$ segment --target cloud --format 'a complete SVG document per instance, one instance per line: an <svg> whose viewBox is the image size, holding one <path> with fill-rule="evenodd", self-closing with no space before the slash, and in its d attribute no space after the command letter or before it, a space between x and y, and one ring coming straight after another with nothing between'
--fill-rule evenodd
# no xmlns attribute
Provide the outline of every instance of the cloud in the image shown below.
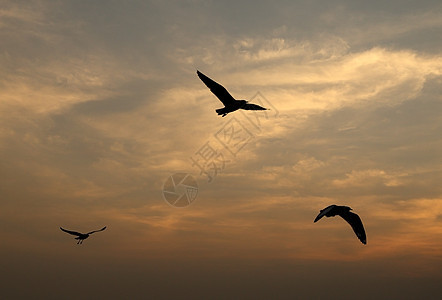
<svg viewBox="0 0 442 300"><path fill-rule="evenodd" d="M400 179L400 175L396 175L388 174L382 170L364 170L362 171L353 171L349 174L346 174L346 179L337 179L333 181L334 184L342 188L358 186L365 186L371 183L374 184L380 184L393 187L402 185Z"/></svg>
<svg viewBox="0 0 442 300"><path fill-rule="evenodd" d="M247 244L238 242L247 230L251 235L245 242L259 246L255 239L264 236L275 243L283 239L288 250L279 254L288 257L293 249L299 250L299 257L324 258L324 252L309 253L311 243L326 237L321 234L295 242L288 239L292 234L300 237L317 229L305 224L321 208L331 203L348 204L364 212L368 206L393 201L414 201L423 197L438 199L441 190L434 186L441 176L435 165L438 160L439 141L434 139L438 131L438 88L442 67L441 56L405 49L382 46L359 47L355 41L362 38L335 32L304 38L291 34L291 24L273 27L264 35L245 33L233 35L221 29L215 35L205 31L180 37L187 27L179 27L180 15L178 8L167 13L178 17L176 25L164 20L165 28L148 37L138 29L144 26L130 23L130 14L111 13L134 35L125 37L125 32L116 30L113 41L110 28L101 27L105 20L95 19L93 13L71 17L52 26L41 20L54 19L54 8L42 7L24 12L19 6L3 12L8 21L2 25L35 40L33 56L21 49L30 42L17 36L11 39L0 59L7 67L1 73L1 154L9 160L2 162L4 174L20 179L8 193L25 185L28 191L22 197L35 193L42 197L68 199L78 204L86 198L121 223L141 224L172 235L162 242L158 233L145 235L166 244L176 232L184 232L195 241L215 235L210 241L212 246L228 243L232 249L248 250ZM191 209L175 212L161 199L161 187L167 176L176 171L199 173L188 159L226 123L213 112L222 105L194 74L197 67L227 88L237 98L247 98L259 91L279 110L279 116L263 120L252 141L235 157L229 156L230 161L210 186L200 175L201 194ZM397 26L381 35L386 38L438 24L432 14L427 22L418 16L415 23L403 28ZM343 226L333 239L349 236L349 243L354 242L348 228ZM364 214L377 219L391 207ZM344 249L333 249L339 259L346 259ZM367 35L385 27L386 22L370 30ZM429 206L415 206L420 215ZM330 16L323 21L333 23L339 18ZM394 226L386 235L394 236L398 229ZM426 236L420 247L425 248L430 238ZM262 248L264 253L272 248L270 243ZM368 225L372 228L377 221L368 219ZM21 23L17 29L11 19Z"/></svg>

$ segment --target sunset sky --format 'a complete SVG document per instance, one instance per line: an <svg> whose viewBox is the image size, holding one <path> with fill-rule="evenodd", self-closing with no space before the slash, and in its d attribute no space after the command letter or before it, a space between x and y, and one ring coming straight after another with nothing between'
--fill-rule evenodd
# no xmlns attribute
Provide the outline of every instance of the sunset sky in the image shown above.
<svg viewBox="0 0 442 300"><path fill-rule="evenodd" d="M180 1L0 1L0 298L55 299L83 298L120 299L364 299L440 299L442 293L442 1L409 0L223 1L184 0ZM226 87L234 97L265 105L270 111L237 111L222 118L214 112L223 105L196 75L197 69ZM177 173L190 174L198 184L197 198L187 207L177 208L165 202L163 190L170 175ZM348 224L338 217L312 222L320 210L331 204L348 205L362 218L367 234L367 245L361 244ZM208 149L216 152L215 168L202 173L194 162ZM84 232L108 227L77 246L75 238L60 231L59 227Z"/></svg>

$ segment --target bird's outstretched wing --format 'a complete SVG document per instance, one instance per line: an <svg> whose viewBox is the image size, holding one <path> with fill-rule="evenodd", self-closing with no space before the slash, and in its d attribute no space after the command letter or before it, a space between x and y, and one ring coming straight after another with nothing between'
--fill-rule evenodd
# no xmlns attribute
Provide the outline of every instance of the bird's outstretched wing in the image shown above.
<svg viewBox="0 0 442 300"><path fill-rule="evenodd" d="M314 222L317 222L318 221L324 216L333 208L335 207L335 205L331 205L321 210L320 211L320 212L316 218L315 218Z"/></svg>
<svg viewBox="0 0 442 300"><path fill-rule="evenodd" d="M255 104L252 104L248 103L241 107L241 108L245 110L268 110L268 109Z"/></svg>
<svg viewBox="0 0 442 300"><path fill-rule="evenodd" d="M61 230L72 235L74 235L79 236L83 234L78 232L77 232L64 229L61 227L60 228Z"/></svg>
<svg viewBox="0 0 442 300"><path fill-rule="evenodd" d="M223 86L214 81L202 73L198 71L197 72L198 77L205 83L205 84L218 99L226 106L228 106L232 104L236 101Z"/></svg>
<svg viewBox="0 0 442 300"><path fill-rule="evenodd" d="M356 214L349 211L347 212L341 213L340 216L350 224L353 230L359 239L363 244L366 244L366 234L360 217Z"/></svg>
<svg viewBox="0 0 442 300"><path fill-rule="evenodd" d="M102 228L102 229L89 232L86 234L91 234L97 232L102 231L106 229L106 226Z"/></svg>

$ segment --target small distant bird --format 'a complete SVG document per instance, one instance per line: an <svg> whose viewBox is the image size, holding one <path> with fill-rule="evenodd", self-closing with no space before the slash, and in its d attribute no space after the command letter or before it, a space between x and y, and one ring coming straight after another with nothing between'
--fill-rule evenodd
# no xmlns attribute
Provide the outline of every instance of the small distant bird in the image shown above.
<svg viewBox="0 0 442 300"><path fill-rule="evenodd" d="M239 109L250 110L268 110L268 109L255 104L248 103L248 101L244 100L237 100L231 96L229 92L221 85L211 79L199 71L197 69L197 75L205 84L218 99L223 103L225 107L220 109L216 109L216 112L223 117L229 113L235 111Z"/></svg>
<svg viewBox="0 0 442 300"><path fill-rule="evenodd" d="M348 222L351 226L356 235L363 244L366 244L366 236L364 228L362 222L360 218L356 213L350 212L351 208L347 206L331 205L321 210L317 217L315 218L314 222L316 222L324 216L329 217L333 217L337 215L341 216L344 220Z"/></svg>
<svg viewBox="0 0 442 300"><path fill-rule="evenodd" d="M64 229L61 227L59 228L63 231L72 235L76 235L78 237L74 238L78 240L77 244L82 244L83 240L87 239L89 236L90 235L96 232L98 232L102 231L106 229L106 226L102 228L102 229L89 232L84 234L85 233L81 233Z"/></svg>

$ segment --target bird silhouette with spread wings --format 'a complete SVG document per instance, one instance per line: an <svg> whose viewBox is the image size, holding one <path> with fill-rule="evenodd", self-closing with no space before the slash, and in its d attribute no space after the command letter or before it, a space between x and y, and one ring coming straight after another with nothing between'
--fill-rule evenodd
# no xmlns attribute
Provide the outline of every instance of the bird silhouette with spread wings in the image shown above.
<svg viewBox="0 0 442 300"><path fill-rule="evenodd" d="M362 222L360 218L356 213L350 212L351 208L347 206L331 205L321 210L317 217L315 218L314 222L316 222L324 216L329 217L333 217L337 215L341 216L342 218L350 224L353 230L360 241L364 244L366 244L366 234Z"/></svg>
<svg viewBox="0 0 442 300"><path fill-rule="evenodd" d="M59 228L63 231L72 235L78 236L74 239L76 239L78 240L77 244L82 244L83 240L87 239L90 235L96 232L98 232L102 231L106 229L106 226L102 228L103 229L93 231L86 233L81 233L64 229L61 227Z"/></svg>
<svg viewBox="0 0 442 300"><path fill-rule="evenodd" d="M244 100L237 100L231 96L229 92L221 85L211 79L199 71L197 69L197 75L218 99L223 103L225 107L216 110L216 112L224 117L229 113L233 112L239 109L250 110L268 110L268 109L255 104L248 103L248 101Z"/></svg>

